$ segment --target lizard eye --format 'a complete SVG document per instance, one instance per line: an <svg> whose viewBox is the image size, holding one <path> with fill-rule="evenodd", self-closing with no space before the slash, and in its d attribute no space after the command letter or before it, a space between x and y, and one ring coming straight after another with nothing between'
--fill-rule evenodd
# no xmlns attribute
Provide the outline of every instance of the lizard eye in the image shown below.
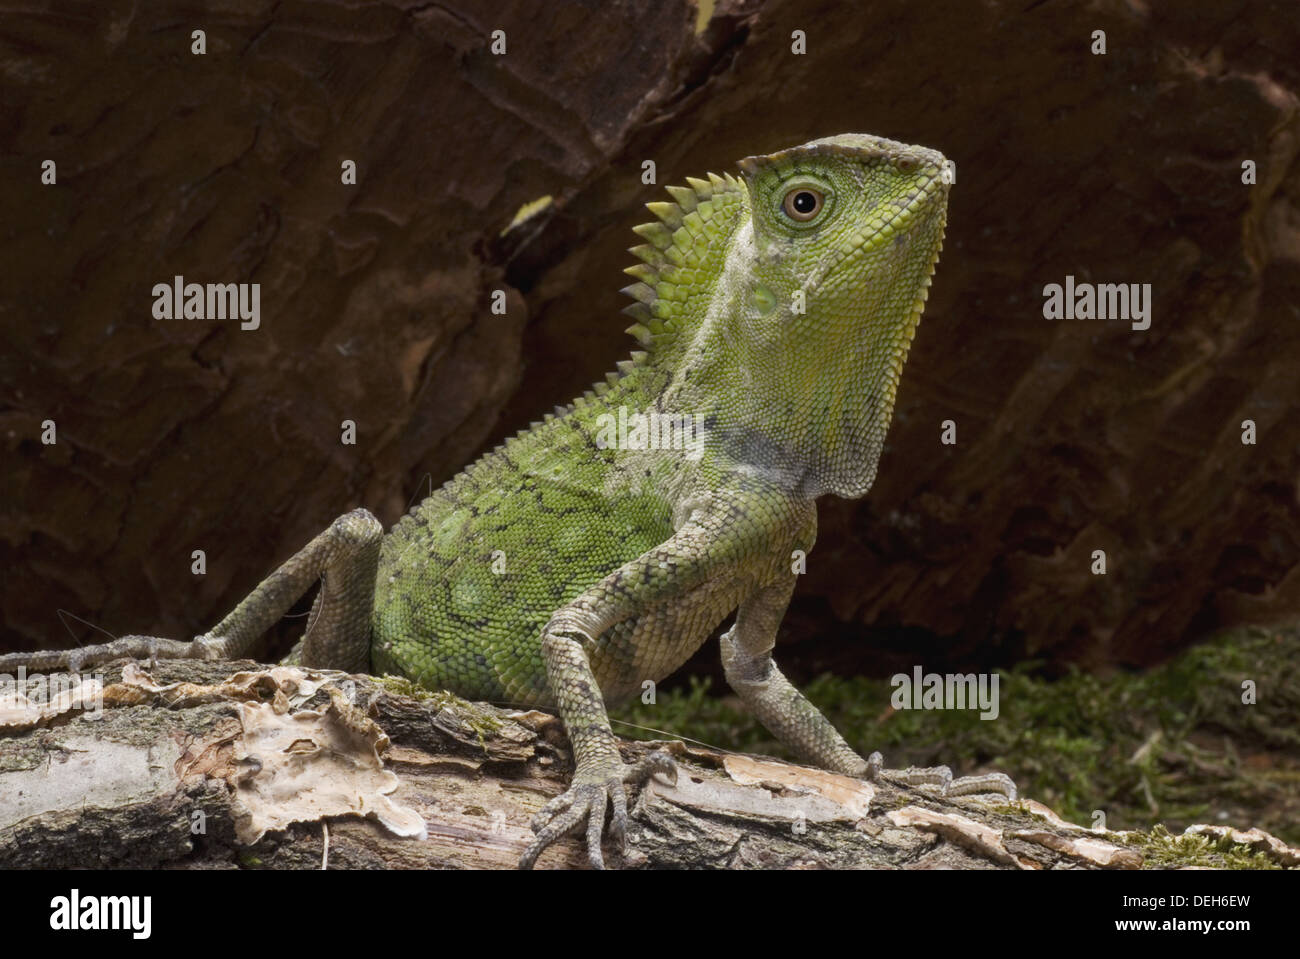
<svg viewBox="0 0 1300 959"><path fill-rule="evenodd" d="M792 219L803 223L812 219L821 211L823 204L823 195L817 190L807 187L798 187L788 192L784 198L782 206L785 213Z"/></svg>

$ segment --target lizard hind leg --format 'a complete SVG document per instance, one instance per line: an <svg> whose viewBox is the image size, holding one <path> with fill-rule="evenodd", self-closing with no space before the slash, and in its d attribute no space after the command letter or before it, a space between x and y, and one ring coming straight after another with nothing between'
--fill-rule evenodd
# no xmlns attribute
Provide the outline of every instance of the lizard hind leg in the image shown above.
<svg viewBox="0 0 1300 959"><path fill-rule="evenodd" d="M1005 774L998 772L955 779L947 766L885 770L881 753L875 752L864 761L824 717L780 672L771 656L777 630L793 588L792 576L755 593L739 606L735 625L722 638L722 656L727 680L745 704L776 737L805 758L826 769L874 781L880 778L907 786L937 786L942 796L951 797L981 793L999 793L1013 801L1018 797L1014 782Z"/></svg>
<svg viewBox="0 0 1300 959"><path fill-rule="evenodd" d="M248 656L258 641L319 578L323 581L301 650L303 664L352 671L366 671L369 661L369 627L382 527L371 513L361 508L340 517L263 581L213 629L189 642L145 636L126 636L108 643L67 650L7 654L0 656L0 672L26 669L79 671L84 667L123 658L166 659L230 659Z"/></svg>

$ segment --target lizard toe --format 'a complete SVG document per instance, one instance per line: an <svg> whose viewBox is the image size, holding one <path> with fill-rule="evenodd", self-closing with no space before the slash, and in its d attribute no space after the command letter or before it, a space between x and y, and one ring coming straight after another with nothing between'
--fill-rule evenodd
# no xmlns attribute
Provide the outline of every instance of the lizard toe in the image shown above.
<svg viewBox="0 0 1300 959"><path fill-rule="evenodd" d="M534 816L529 826L535 834L539 833L550 823L572 806L575 798L571 790L553 798L545 804Z"/></svg>
<svg viewBox="0 0 1300 959"><path fill-rule="evenodd" d="M609 793L612 808L611 821L609 835L616 843L621 851L626 850L628 817L626 791L621 784L613 787Z"/></svg>
<svg viewBox="0 0 1300 959"><path fill-rule="evenodd" d="M586 836L588 860L594 870L604 870L604 864L601 846L605 816L608 800L608 794L604 788L596 787L588 787L590 791L589 807L587 811L587 827Z"/></svg>
<svg viewBox="0 0 1300 959"><path fill-rule="evenodd" d="M567 809L558 809L549 813L545 809L537 814L532 823L532 828L536 836L520 858L519 869L531 869L542 851L556 840L581 826L587 814L586 805L572 798Z"/></svg>
<svg viewBox="0 0 1300 959"><path fill-rule="evenodd" d="M666 753L657 750L638 762L630 766L625 770L622 778L624 782L635 784L643 783L655 774L663 774L670 784L675 784L677 779L677 765L674 759Z"/></svg>
<svg viewBox="0 0 1300 959"><path fill-rule="evenodd" d="M598 783L575 783L563 794L550 801L534 817L530 827L537 836L520 858L519 869L530 869L545 848L561 837L582 828L585 822L588 859L593 868L604 869L601 847L605 816L611 794L616 789L621 790L621 778L613 777Z"/></svg>
<svg viewBox="0 0 1300 959"><path fill-rule="evenodd" d="M950 797L983 793L997 793L1012 801L1017 800L1017 788L1013 780L1005 773L996 772L986 774L968 776L953 780L943 794Z"/></svg>
<svg viewBox="0 0 1300 959"><path fill-rule="evenodd" d="M880 777L907 786L938 786L939 795L950 798L981 793L997 793L1012 801L1017 798L1017 788L1014 782L1008 775L999 772L955 778L948 766L924 767L909 767L905 769L883 769L883 758L879 752L873 752L867 759L866 778L873 781Z"/></svg>

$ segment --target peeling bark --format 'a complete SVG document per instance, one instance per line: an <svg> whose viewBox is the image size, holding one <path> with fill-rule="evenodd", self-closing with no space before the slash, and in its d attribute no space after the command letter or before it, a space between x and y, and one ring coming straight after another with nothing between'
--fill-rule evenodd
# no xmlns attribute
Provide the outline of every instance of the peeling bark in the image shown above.
<svg viewBox="0 0 1300 959"><path fill-rule="evenodd" d="M530 816L567 785L570 758L558 718L539 712L508 711L439 694L404 695L400 684L331 672L241 663L173 662L144 670L134 664L106 666L100 716L73 707L31 725L15 721L20 707L8 702L0 737L0 868L319 868L326 860L331 868L512 868L531 838ZM622 743L624 758L630 762L657 748L672 751L681 767L676 785L653 779L632 802L627 854L610 859L619 868L895 868L1064 869L1137 868L1143 865L1142 835L1095 832L1067 823L1033 800L944 799L924 791L866 782L778 761L668 743ZM1216 865L1214 853L1234 844L1261 857L1257 864L1296 865L1300 853L1264 833L1195 826L1187 834L1213 833L1213 848L1187 864ZM540 867L583 868L587 860L578 840L568 838L543 854ZM294 731L268 744L263 721L248 718L264 712ZM423 822L425 838L393 832Z"/></svg>

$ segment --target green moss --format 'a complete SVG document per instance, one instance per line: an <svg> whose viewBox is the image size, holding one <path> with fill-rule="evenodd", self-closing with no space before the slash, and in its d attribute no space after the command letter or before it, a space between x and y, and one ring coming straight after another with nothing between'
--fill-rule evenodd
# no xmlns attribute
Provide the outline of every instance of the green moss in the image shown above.
<svg viewBox="0 0 1300 959"><path fill-rule="evenodd" d="M445 700L454 700L458 699L453 694L440 690L431 690L419 685L406 677L386 674L375 678L375 683L395 694L419 700L440 703Z"/></svg>
<svg viewBox="0 0 1300 959"><path fill-rule="evenodd" d="M1253 851L1249 846L1235 842L1230 838L1216 839L1202 835L1173 835L1162 825L1157 824L1148 832L1128 832L1119 837L1122 843L1141 852L1145 856L1144 869L1162 869L1195 866L1220 869L1282 869L1266 853Z"/></svg>
<svg viewBox="0 0 1300 959"><path fill-rule="evenodd" d="M1162 822L1179 831L1197 821L1229 823L1241 829L1257 826L1294 845L1300 842L1300 629L1247 628L1224 633L1165 664L1143 672L1121 672L1105 677L1074 671L1057 681L1039 677L1032 662L1000 673L999 718L984 722L971 710L891 710L889 681L822 676L805 685L803 690L860 753L880 749L891 766L950 764L958 775L980 768L1004 770L1016 780L1022 794L1047 804L1068 820L1091 828L1099 811L1109 829L1145 829ZM736 698L711 696L707 681L692 679L688 689L659 694L657 705L636 704L615 711L616 718L729 749L789 757L789 753L744 712ZM1242 682L1256 683L1257 704L1242 704ZM663 738L616 722L616 730L624 735Z"/></svg>
<svg viewBox="0 0 1300 959"><path fill-rule="evenodd" d="M1019 819L1027 815L1033 818L1038 819L1049 825L1054 825L1049 818L1041 813L1027 809L1024 805L1014 802L989 803L986 808L990 813L1012 817Z"/></svg>
<svg viewBox="0 0 1300 959"><path fill-rule="evenodd" d="M430 703L433 707L450 711L477 735L480 746L486 750L485 739L494 735L503 728L503 720L488 708L461 698L445 690L430 690L413 682L408 678L390 675L375 678L376 683L392 693Z"/></svg>

